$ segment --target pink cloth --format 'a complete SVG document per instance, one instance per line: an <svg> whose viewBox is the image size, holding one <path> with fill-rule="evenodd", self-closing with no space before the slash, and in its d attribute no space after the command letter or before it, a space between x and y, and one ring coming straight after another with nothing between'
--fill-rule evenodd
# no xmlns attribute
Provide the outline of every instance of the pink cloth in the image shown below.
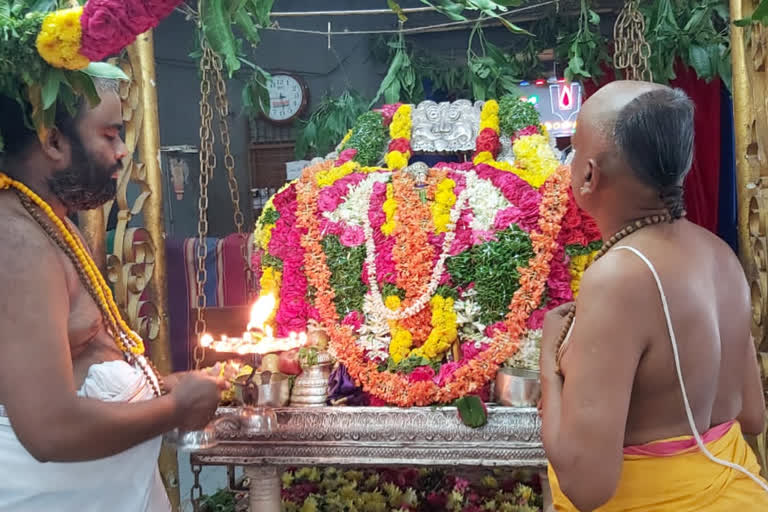
<svg viewBox="0 0 768 512"><path fill-rule="evenodd" d="M684 437L652 442L641 445L625 447L623 451L624 455L628 455L658 457L665 457L678 455L692 450L697 448L695 437L689 436ZM706 444L719 440L728 432L735 422L735 419L726 423L721 424L710 429L701 435L703 443Z"/></svg>

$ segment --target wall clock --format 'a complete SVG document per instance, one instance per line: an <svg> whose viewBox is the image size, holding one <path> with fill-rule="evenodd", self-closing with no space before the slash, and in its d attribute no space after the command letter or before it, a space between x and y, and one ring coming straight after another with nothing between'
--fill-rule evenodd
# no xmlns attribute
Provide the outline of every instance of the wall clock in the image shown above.
<svg viewBox="0 0 768 512"><path fill-rule="evenodd" d="M276 124L288 124L294 121L306 110L309 100L309 90L305 82L299 76L284 72L273 72L267 86L270 98L269 112L266 115L268 120Z"/></svg>

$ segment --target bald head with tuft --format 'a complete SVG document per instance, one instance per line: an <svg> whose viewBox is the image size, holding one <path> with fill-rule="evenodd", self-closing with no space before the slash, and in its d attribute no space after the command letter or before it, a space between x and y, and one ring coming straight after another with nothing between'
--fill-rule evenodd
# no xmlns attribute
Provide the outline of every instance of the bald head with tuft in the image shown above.
<svg viewBox="0 0 768 512"><path fill-rule="evenodd" d="M627 172L647 187L656 191L673 216L677 218L684 214L682 191L683 181L692 164L694 131L694 107L687 95L680 90L653 83L630 81L617 81L603 87L584 104L579 116L577 133L574 139L574 146L578 148L573 167L584 165L584 176L587 181L597 168L605 175Z"/></svg>

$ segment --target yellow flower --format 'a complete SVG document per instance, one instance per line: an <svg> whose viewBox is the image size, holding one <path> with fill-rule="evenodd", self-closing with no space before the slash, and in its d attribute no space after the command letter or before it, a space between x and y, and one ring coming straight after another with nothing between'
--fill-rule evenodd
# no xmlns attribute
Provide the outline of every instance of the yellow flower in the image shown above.
<svg viewBox="0 0 768 512"><path fill-rule="evenodd" d="M497 489L498 487L498 482L494 477L490 475L486 475L486 476L482 478L481 483L485 488L492 489Z"/></svg>
<svg viewBox="0 0 768 512"><path fill-rule="evenodd" d="M439 233L447 231L447 227L450 222L450 212L457 199L453 191L455 184L454 180L447 178L438 184L435 194L435 200L431 207L433 218L433 222L435 226L435 233Z"/></svg>
<svg viewBox="0 0 768 512"><path fill-rule="evenodd" d="M478 165L484 163L492 163L494 159L494 155L488 151L483 151L478 153L473 160L474 165Z"/></svg>
<svg viewBox="0 0 768 512"><path fill-rule="evenodd" d="M405 154L399 151L392 151L386 154L386 163L387 167L391 170L398 170L407 167L408 163L408 155Z"/></svg>
<svg viewBox="0 0 768 512"><path fill-rule="evenodd" d="M390 136L392 140L403 138L410 140L412 127L411 115L412 107L408 104L403 104L398 108L393 117L392 122L390 125Z"/></svg>
<svg viewBox="0 0 768 512"><path fill-rule="evenodd" d="M407 330L398 328L394 330L392 340L389 349L390 356L396 364L398 363L403 359L409 355L412 344L412 334Z"/></svg>
<svg viewBox="0 0 768 512"><path fill-rule="evenodd" d="M272 231L276 225L274 223L268 224L263 226L259 222L255 228L254 239L257 241L260 248L266 251L268 248L271 238Z"/></svg>
<svg viewBox="0 0 768 512"><path fill-rule="evenodd" d="M327 171L319 172L316 176L316 181L319 187L322 188L333 185L338 180L360 169L360 165L353 161L348 161L340 166L331 168Z"/></svg>
<svg viewBox="0 0 768 512"><path fill-rule="evenodd" d="M425 357L431 360L435 359L449 349L457 338L457 328L456 324L457 316L454 310L454 302L452 298L445 298L438 294L432 297L430 302L432 307L432 318L431 323L433 328L426 342L420 347L412 351L411 355L416 355Z"/></svg>
<svg viewBox="0 0 768 512"><path fill-rule="evenodd" d="M91 62L79 53L82 30L80 23L80 18L82 14L82 6L53 11L44 18L36 43L38 52L43 59L54 67L72 70L78 70L87 66Z"/></svg>
<svg viewBox="0 0 768 512"><path fill-rule="evenodd" d="M498 133L500 129L499 124L499 106L497 100L489 100L484 105L481 111L480 122L480 131L490 127L493 130Z"/></svg>
<svg viewBox="0 0 768 512"><path fill-rule="evenodd" d="M267 321L268 324L272 324L276 315L278 309L280 297L280 291L282 280L282 273L271 266L262 267L262 273L260 279L260 288L259 292L260 296L263 296L271 294L275 299L275 306Z"/></svg>
<svg viewBox="0 0 768 512"><path fill-rule="evenodd" d="M263 271L260 280L260 291L261 295L265 295L269 294L278 295L281 283L281 272L273 267L268 266L263 268Z"/></svg>
<svg viewBox="0 0 768 512"><path fill-rule="evenodd" d="M353 129L350 129L346 134L339 145L341 149L344 149L344 147L351 137L353 133Z"/></svg>
<svg viewBox="0 0 768 512"><path fill-rule="evenodd" d="M310 495L304 502L304 503L300 509L300 512L318 512L318 504L315 498Z"/></svg>
<svg viewBox="0 0 768 512"><path fill-rule="evenodd" d="M484 116L487 117L498 116L499 112L499 105L497 100L491 99L486 102L483 107L481 113L481 120Z"/></svg>
<svg viewBox="0 0 768 512"><path fill-rule="evenodd" d="M397 204L394 198L393 185L389 183L386 188L386 199L383 204L382 209L386 215L386 220L381 229L382 233L388 236L391 235L394 230L396 225L394 216L397 208Z"/></svg>
<svg viewBox="0 0 768 512"><path fill-rule="evenodd" d="M593 251L591 253L573 256L570 259L569 272L571 276L571 281L570 285L573 292L574 297L577 297L580 287L580 283L585 269L589 266L596 256L598 251Z"/></svg>
<svg viewBox="0 0 768 512"><path fill-rule="evenodd" d="M385 298L385 306L389 309L393 311L397 310L400 306L401 302L399 296L395 295L391 295Z"/></svg>
<svg viewBox="0 0 768 512"><path fill-rule="evenodd" d="M525 174L519 176L538 189L548 178L552 174L556 171L560 164L551 147L547 138L539 134L529 135L516 140L513 145L513 151L515 155L515 163Z"/></svg>

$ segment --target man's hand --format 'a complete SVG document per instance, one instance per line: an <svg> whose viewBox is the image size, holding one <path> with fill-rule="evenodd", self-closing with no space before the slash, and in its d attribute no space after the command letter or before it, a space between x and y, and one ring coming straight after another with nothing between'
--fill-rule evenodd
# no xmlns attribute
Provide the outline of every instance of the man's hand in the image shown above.
<svg viewBox="0 0 768 512"><path fill-rule="evenodd" d="M203 371L195 371L180 375L170 394L174 401L177 413L179 428L188 431L201 429L208 424L213 417L219 403L220 391L228 389L228 382L222 378L212 376Z"/></svg>
<svg viewBox="0 0 768 512"><path fill-rule="evenodd" d="M233 380L237 376L238 370L237 366L227 363L216 363L214 366L199 370L212 377L217 378L221 377L228 382ZM163 377L164 386L167 392L171 393L181 379L190 374L190 372L186 371L184 372L176 372Z"/></svg>
<svg viewBox="0 0 768 512"><path fill-rule="evenodd" d="M575 303L569 302L552 309L545 316L543 327L540 357L540 373L550 375L554 373L558 347L556 345L566 324L566 320L568 313Z"/></svg>

